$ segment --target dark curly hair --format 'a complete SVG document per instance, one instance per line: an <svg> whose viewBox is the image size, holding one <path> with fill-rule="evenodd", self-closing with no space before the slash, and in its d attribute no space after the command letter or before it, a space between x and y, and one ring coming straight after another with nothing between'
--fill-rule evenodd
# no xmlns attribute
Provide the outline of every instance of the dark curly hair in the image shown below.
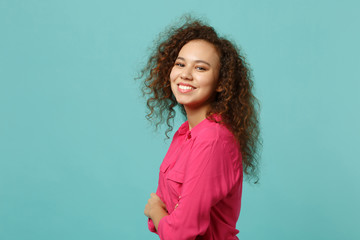
<svg viewBox="0 0 360 240"><path fill-rule="evenodd" d="M198 39L204 40L214 45L220 56L219 88L223 91L218 92L207 113L207 118L213 121L217 121L212 116L213 112L221 116L221 123L228 127L240 144L243 160L243 170L246 175L248 180L253 179L256 184L259 178L258 173L259 147L261 143L259 136L259 126L258 113L259 105L257 100L252 93L253 85L250 68L246 62L245 58L240 52L236 45L224 38L220 37L212 27L199 20L194 20L188 17L180 27L171 27L161 35L146 65L141 72L139 79L144 79L143 92L144 96L149 96L147 100L147 106L150 111L146 116L149 121L154 120L156 127L165 121L168 127L165 133L168 139L168 133L173 130L173 120L176 114L175 107L179 105L176 100L171 90L169 76L179 52L184 45L190 41ZM186 114L183 106L180 105L182 113Z"/></svg>

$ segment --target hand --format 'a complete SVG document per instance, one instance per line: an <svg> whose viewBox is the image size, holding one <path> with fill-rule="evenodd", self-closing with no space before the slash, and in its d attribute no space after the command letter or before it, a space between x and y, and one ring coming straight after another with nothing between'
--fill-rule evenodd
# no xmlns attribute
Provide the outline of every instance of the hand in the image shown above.
<svg viewBox="0 0 360 240"><path fill-rule="evenodd" d="M166 216L168 215L166 208L166 206L161 200L159 196L154 193L151 193L149 200L145 207L144 213L147 217L151 218L153 222L156 229L157 230L158 230L158 226L161 219Z"/></svg>
<svg viewBox="0 0 360 240"><path fill-rule="evenodd" d="M166 213L166 205L163 203L158 195L154 193L151 193L148 202L145 207L144 213L147 217L152 218L154 217L154 214L158 215L157 214L157 213L165 211Z"/></svg>

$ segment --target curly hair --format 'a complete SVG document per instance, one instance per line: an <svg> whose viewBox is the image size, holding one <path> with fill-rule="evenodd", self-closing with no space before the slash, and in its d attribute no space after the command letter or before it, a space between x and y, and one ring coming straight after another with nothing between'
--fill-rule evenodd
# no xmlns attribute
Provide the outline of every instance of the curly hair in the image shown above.
<svg viewBox="0 0 360 240"><path fill-rule="evenodd" d="M228 127L240 144L243 160L243 170L248 180L253 179L256 184L259 179L258 172L260 137L259 121L258 117L259 103L252 93L253 85L252 77L250 69L245 59L241 54L237 46L228 40L219 36L213 28L199 20L194 20L190 18L186 18L186 22L179 27L172 27L162 34L146 65L142 70L139 79L145 78L142 90L144 96L149 96L147 100L147 106L150 112L145 116L150 121L155 120L156 128L166 120L167 128L165 134L168 139L168 133L173 130L173 120L176 114L175 107L179 105L176 100L172 92L169 79L170 73L173 67L178 54L183 46L190 41L199 39L204 40L214 45L220 56L220 68L218 86L222 91L217 93L215 100L211 104L210 109L207 113L206 117L212 121L216 121L212 114L215 113L221 116L221 123ZM184 107L180 105L182 114L186 114Z"/></svg>

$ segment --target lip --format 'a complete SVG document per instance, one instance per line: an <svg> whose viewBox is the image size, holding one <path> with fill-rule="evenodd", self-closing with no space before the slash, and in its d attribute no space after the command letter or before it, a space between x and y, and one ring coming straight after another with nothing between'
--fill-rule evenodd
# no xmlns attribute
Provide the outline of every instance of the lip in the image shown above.
<svg viewBox="0 0 360 240"><path fill-rule="evenodd" d="M192 88L196 89L197 88L193 86L193 85L185 83L184 83L181 82L176 85L180 86L179 85L192 87Z"/></svg>
<svg viewBox="0 0 360 240"><path fill-rule="evenodd" d="M196 89L195 87L190 84L182 83L177 84L178 87L177 88L179 92L183 93L187 93L192 91ZM191 87L187 89L181 88L180 88L180 86L189 87Z"/></svg>

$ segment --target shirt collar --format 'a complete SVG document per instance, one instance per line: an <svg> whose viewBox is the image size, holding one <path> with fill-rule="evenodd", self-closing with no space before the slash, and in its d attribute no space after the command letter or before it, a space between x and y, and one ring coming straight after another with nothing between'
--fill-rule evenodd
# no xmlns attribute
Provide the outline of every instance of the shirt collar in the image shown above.
<svg viewBox="0 0 360 240"><path fill-rule="evenodd" d="M179 135L183 135L187 133L189 130L189 128L188 121L187 121L183 123L178 130Z"/></svg>
<svg viewBox="0 0 360 240"><path fill-rule="evenodd" d="M189 131L189 126L188 121L184 122L180 127L178 131L179 135L183 135L189 133L190 131L192 136L196 136L198 131L204 126L211 124L214 121L210 120L209 121L209 117L207 117L190 130ZM222 119L220 115L216 114L212 114L214 115L211 115L216 121L221 122Z"/></svg>

